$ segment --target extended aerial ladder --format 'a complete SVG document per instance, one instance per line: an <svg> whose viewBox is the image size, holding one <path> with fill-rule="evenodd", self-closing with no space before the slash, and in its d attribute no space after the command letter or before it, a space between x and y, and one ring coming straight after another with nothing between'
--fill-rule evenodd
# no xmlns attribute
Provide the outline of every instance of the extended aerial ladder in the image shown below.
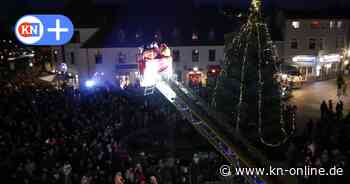
<svg viewBox="0 0 350 184"><path fill-rule="evenodd" d="M179 82L170 78L162 77L155 85L156 90L157 89L168 99L170 103L174 105L184 118L186 118L197 131L210 142L210 144L228 160L233 167L254 168L267 168L273 164L242 137L236 133L229 124L228 119L223 116L223 115L213 111L207 106L205 102L198 97L194 93ZM250 176L246 175L245 177L248 182L252 184L259 183L270 183L274 184L295 183L294 178L284 178L276 176Z"/></svg>
<svg viewBox="0 0 350 184"><path fill-rule="evenodd" d="M244 138L234 131L232 125L230 125L231 120L224 115L214 111L202 100L189 89L174 79L172 64L172 60L171 51L166 44L161 44L154 43L144 48L140 48L137 60L139 64L139 69L141 76L141 86L145 88L145 95L153 94L153 89L159 90L162 95L164 95L169 102L176 107L183 117L187 119L195 129L213 145L217 151L221 153L230 163L234 168L263 168L267 171L270 166L273 167L272 163L266 158ZM251 175L244 175L249 184L268 183L274 184L295 183L293 179L288 179L276 176L261 175L257 176Z"/></svg>

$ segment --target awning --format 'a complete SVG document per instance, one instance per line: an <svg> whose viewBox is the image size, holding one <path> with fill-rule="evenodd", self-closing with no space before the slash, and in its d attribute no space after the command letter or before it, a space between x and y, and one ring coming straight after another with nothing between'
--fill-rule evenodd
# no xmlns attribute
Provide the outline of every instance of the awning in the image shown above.
<svg viewBox="0 0 350 184"><path fill-rule="evenodd" d="M54 81L55 77L56 79L56 75L49 75L47 76L39 77L39 79L47 82L51 82Z"/></svg>

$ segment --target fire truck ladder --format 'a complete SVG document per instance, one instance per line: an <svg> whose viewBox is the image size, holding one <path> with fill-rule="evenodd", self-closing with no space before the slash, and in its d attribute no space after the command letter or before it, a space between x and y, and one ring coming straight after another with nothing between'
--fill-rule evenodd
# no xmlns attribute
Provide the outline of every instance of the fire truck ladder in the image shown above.
<svg viewBox="0 0 350 184"><path fill-rule="evenodd" d="M252 146L243 138L235 133L231 126L225 121L224 117L220 114L211 110L210 109L205 102L198 97L190 90L175 80L163 77L155 86L176 108L184 118L186 118L196 130L198 132L209 141L209 143L227 159L233 167L237 168L241 167L246 168L268 168L272 164L257 150ZM282 184L287 183L296 183L295 179L290 177L285 178L274 176L252 176L244 175L246 181L251 184L262 183Z"/></svg>

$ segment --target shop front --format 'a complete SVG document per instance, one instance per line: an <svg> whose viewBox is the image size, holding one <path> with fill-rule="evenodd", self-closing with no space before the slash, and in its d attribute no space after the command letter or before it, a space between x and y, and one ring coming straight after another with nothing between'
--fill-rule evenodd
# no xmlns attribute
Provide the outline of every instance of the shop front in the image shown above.
<svg viewBox="0 0 350 184"><path fill-rule="evenodd" d="M328 54L326 55L322 55L319 57L319 61L316 67L316 74L319 79L324 80L325 80L336 77L336 75L340 68L341 59L342 59L340 54Z"/></svg>
<svg viewBox="0 0 350 184"><path fill-rule="evenodd" d="M139 82L139 78L138 65L136 64L117 64L116 67L115 73L115 77L117 85L121 87L121 88L125 88L131 85L137 85Z"/></svg>
<svg viewBox="0 0 350 184"><path fill-rule="evenodd" d="M189 71L187 75L188 81L188 86L191 88L198 88L203 86L203 81L205 76L204 75L202 71L203 70L201 70L196 67L193 68L193 69Z"/></svg>
<svg viewBox="0 0 350 184"><path fill-rule="evenodd" d="M221 69L220 65L208 65L207 78L207 85L210 86L214 86L216 83L217 77L219 76Z"/></svg>
<svg viewBox="0 0 350 184"><path fill-rule="evenodd" d="M299 55L292 58L293 64L297 69L298 70L297 74L298 73L299 80L304 81L306 81L311 79L315 76L315 72L317 60L317 56L311 55Z"/></svg>
<svg viewBox="0 0 350 184"><path fill-rule="evenodd" d="M313 79L322 80L326 80L332 78L334 78L339 70L340 65L341 61L342 58L340 54L333 53L331 54L319 54L318 56L312 55L298 55L293 57L292 60L293 61L292 65L296 67L299 75L300 75L302 81L313 80Z"/></svg>

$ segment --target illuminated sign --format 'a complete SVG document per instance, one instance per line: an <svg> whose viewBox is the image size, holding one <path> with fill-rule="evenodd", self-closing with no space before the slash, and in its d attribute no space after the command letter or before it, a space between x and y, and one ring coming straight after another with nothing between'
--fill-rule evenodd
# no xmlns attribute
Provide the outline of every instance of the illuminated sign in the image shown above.
<svg viewBox="0 0 350 184"><path fill-rule="evenodd" d="M316 56L308 55L300 55L296 56L292 58L293 62L315 62L316 60Z"/></svg>
<svg viewBox="0 0 350 184"><path fill-rule="evenodd" d="M320 62L340 62L341 58L342 57L338 54L328 54L330 55L325 55L320 58Z"/></svg>

